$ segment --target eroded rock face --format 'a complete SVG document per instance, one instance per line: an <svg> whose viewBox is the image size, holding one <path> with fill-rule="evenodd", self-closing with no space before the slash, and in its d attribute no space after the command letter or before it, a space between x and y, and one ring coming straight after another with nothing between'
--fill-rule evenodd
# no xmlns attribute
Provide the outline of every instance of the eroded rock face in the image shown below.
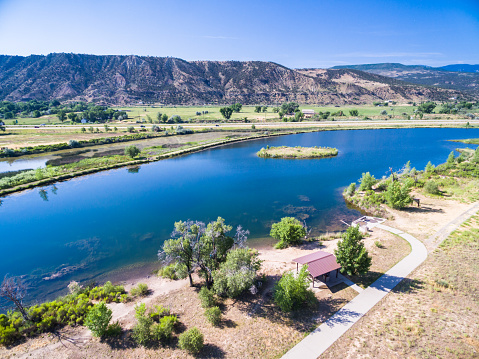
<svg viewBox="0 0 479 359"><path fill-rule="evenodd" d="M104 102L111 104L125 104L141 100L169 104L195 104L240 102L244 104L277 103L288 101L315 104L356 104L378 100L414 101L441 100L460 95L457 91L406 84L397 80L356 70L293 70L271 62L251 61L199 61L189 62L175 58L128 56L102 56L60 53L44 56L34 55L26 57L0 55L0 100L20 101L33 99L50 100L55 98Z"/></svg>

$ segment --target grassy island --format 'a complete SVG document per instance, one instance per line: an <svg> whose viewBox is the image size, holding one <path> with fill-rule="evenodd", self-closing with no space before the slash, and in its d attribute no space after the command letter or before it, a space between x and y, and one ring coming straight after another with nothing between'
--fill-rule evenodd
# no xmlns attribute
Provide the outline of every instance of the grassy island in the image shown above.
<svg viewBox="0 0 479 359"><path fill-rule="evenodd" d="M259 157L268 158L297 158L301 159L312 158L323 158L336 156L338 154L338 150L335 148L313 146L315 147L302 147L298 146L294 147L283 146L277 147L268 147L262 149L256 153Z"/></svg>

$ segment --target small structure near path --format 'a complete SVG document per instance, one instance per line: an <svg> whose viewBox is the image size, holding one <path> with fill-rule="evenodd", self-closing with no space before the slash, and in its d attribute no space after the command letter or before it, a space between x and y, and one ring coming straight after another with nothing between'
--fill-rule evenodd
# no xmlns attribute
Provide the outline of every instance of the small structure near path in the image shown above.
<svg viewBox="0 0 479 359"><path fill-rule="evenodd" d="M336 258L333 254L326 252L322 251L318 251L301 257L299 257L292 260L297 263L297 270L299 270L299 264L308 265L308 270L312 278L314 289L315 280L322 276L326 282L331 272L336 271L336 277L338 277L338 273L341 266L337 263Z"/></svg>
<svg viewBox="0 0 479 359"><path fill-rule="evenodd" d="M369 231L371 230L378 225L381 224L386 221L386 219L377 217L365 216L359 218L352 222L351 226L358 226L360 231L364 233Z"/></svg>

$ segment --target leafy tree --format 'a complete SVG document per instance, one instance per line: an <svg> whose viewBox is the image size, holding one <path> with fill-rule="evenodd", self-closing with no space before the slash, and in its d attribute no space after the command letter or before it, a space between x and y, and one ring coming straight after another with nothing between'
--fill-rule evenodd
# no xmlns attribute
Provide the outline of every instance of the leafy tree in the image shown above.
<svg viewBox="0 0 479 359"><path fill-rule="evenodd" d="M285 273L275 286L273 296L274 302L282 311L287 312L291 311L300 307L306 302L310 301L314 298L314 294L308 289L309 285L307 265L304 265L296 277L292 271Z"/></svg>
<svg viewBox="0 0 479 359"><path fill-rule="evenodd" d="M259 113L261 112L262 108L262 106L255 106L254 112Z"/></svg>
<svg viewBox="0 0 479 359"><path fill-rule="evenodd" d="M436 104L436 103L429 101L430 102L425 102L419 105L417 110L422 113L431 114L437 105Z"/></svg>
<svg viewBox="0 0 479 359"><path fill-rule="evenodd" d="M32 113L32 117L35 118L37 118L41 116L41 115L40 111L36 110L35 109Z"/></svg>
<svg viewBox="0 0 479 359"><path fill-rule="evenodd" d="M297 111L295 114L295 122L301 122L303 120L304 116L304 115L301 111Z"/></svg>
<svg viewBox="0 0 479 359"><path fill-rule="evenodd" d="M112 311L108 308L104 302L100 302L100 303L93 306L89 312L85 320L85 324L87 328L91 330L93 336L98 337L103 337L107 331L110 322L112 317Z"/></svg>
<svg viewBox="0 0 479 359"><path fill-rule="evenodd" d="M77 114L73 112L72 112L68 114L68 118L73 122L77 122L79 119Z"/></svg>
<svg viewBox="0 0 479 359"><path fill-rule="evenodd" d="M435 171L435 166L429 161L426 166L425 168L425 172L427 173L431 173Z"/></svg>
<svg viewBox="0 0 479 359"><path fill-rule="evenodd" d="M278 113L280 110L280 108L278 107L273 107L272 110L274 113Z"/></svg>
<svg viewBox="0 0 479 359"><path fill-rule="evenodd" d="M224 108L220 108L220 112L225 119L230 119L232 114L233 114L233 108L229 107L222 107Z"/></svg>
<svg viewBox="0 0 479 359"><path fill-rule="evenodd" d="M449 168L453 167L455 163L455 160L454 151L451 151L448 157L446 162L446 166Z"/></svg>
<svg viewBox="0 0 479 359"><path fill-rule="evenodd" d="M263 114L264 113L267 112L268 106L263 106L262 109Z"/></svg>
<svg viewBox="0 0 479 359"><path fill-rule="evenodd" d="M359 116L359 111L356 109L351 110L349 111L350 115L351 116L355 117Z"/></svg>
<svg viewBox="0 0 479 359"><path fill-rule="evenodd" d="M405 207L409 205L413 201L410 195L410 183L407 181L401 184L399 181L395 181L393 180L388 186L385 194L385 198L389 206L396 209L400 209Z"/></svg>
<svg viewBox="0 0 479 359"><path fill-rule="evenodd" d="M58 119L62 122L67 118L66 116L66 112L63 110L59 110L61 111L58 111L57 115Z"/></svg>
<svg viewBox="0 0 479 359"><path fill-rule="evenodd" d="M158 112L156 116L157 122L158 123L164 122L162 120L162 113L160 112Z"/></svg>
<svg viewBox="0 0 479 359"><path fill-rule="evenodd" d="M479 164L479 147L475 150L474 154L471 159L472 162L477 163Z"/></svg>
<svg viewBox="0 0 479 359"><path fill-rule="evenodd" d="M240 112L242 108L242 104L238 103L234 103L236 104L231 105L231 107L233 110L233 111L238 113Z"/></svg>
<svg viewBox="0 0 479 359"><path fill-rule="evenodd" d="M168 119L168 123L182 123L183 121L179 115L175 115L173 116Z"/></svg>
<svg viewBox="0 0 479 359"><path fill-rule="evenodd" d="M352 182L344 191L344 194L347 196L353 196L356 191L356 183Z"/></svg>
<svg viewBox="0 0 479 359"><path fill-rule="evenodd" d="M341 266L341 273L345 272L349 275L366 274L371 266L372 257L369 256L363 242L362 243L363 236L360 232L358 226L349 226L342 239L338 243L337 248L334 253L338 262Z"/></svg>
<svg viewBox="0 0 479 359"><path fill-rule="evenodd" d="M131 133L135 131L134 127L132 126L128 126L127 129L128 132ZM93 131L93 127L89 127L92 129Z"/></svg>
<svg viewBox="0 0 479 359"><path fill-rule="evenodd" d="M370 172L367 172L362 174L362 178L359 180L360 184L359 189L361 191L372 190L372 188L377 182L377 181L374 176L371 175Z"/></svg>
<svg viewBox="0 0 479 359"><path fill-rule="evenodd" d="M134 145L130 145L130 146L125 147L124 151L125 155L129 156L129 157L133 158L139 155L141 151L140 150L139 148Z"/></svg>
<svg viewBox="0 0 479 359"><path fill-rule="evenodd" d="M293 217L283 217L280 222L273 224L270 232L270 236L278 240L278 242L275 246L275 248L282 249L295 244L299 244L306 234L306 230L303 226L300 221Z"/></svg>
<svg viewBox="0 0 479 359"><path fill-rule="evenodd" d="M197 327L193 327L180 335L178 344L180 348L189 352L193 354L200 352L204 345L204 338L202 334Z"/></svg>
<svg viewBox="0 0 479 359"><path fill-rule="evenodd" d="M228 252L225 262L220 264L220 268L213 273L214 290L219 295L226 295L232 298L236 297L254 285L257 273L261 266L261 262L258 258L258 252L245 248L238 248Z"/></svg>
<svg viewBox="0 0 479 359"><path fill-rule="evenodd" d="M386 110L383 110L379 113L382 115L388 115L388 114Z"/></svg>
<svg viewBox="0 0 479 359"><path fill-rule="evenodd" d="M425 192L430 194L437 195L441 194L441 193L436 182L432 180L430 180L425 183L424 188Z"/></svg>
<svg viewBox="0 0 479 359"><path fill-rule="evenodd" d="M197 250L194 247L204 232L204 223L200 222L186 221L188 222L179 221L174 224L175 228L173 235L179 238L174 239L170 239L164 242L163 251L159 253L159 257L164 256L171 261L175 261L175 262L185 266L189 277L190 286L193 286L192 273L194 269L194 250Z"/></svg>
<svg viewBox="0 0 479 359"><path fill-rule="evenodd" d="M299 109L299 104L298 104L294 102L289 102L281 105L281 111L285 114L292 114L298 111Z"/></svg>
<svg viewBox="0 0 479 359"><path fill-rule="evenodd" d="M167 114L163 114L161 117L161 122L163 123L167 123L168 121L168 116Z"/></svg>

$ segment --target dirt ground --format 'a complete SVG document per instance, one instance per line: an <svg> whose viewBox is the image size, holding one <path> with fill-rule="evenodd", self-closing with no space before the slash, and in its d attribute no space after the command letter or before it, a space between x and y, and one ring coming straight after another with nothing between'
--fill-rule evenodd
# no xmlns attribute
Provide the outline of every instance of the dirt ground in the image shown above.
<svg viewBox="0 0 479 359"><path fill-rule="evenodd" d="M264 261L260 272L266 276L266 281L256 296L249 294L237 300L225 299L220 304L224 318L218 327L214 327L206 321L197 296L198 287L189 288L187 280L172 281L152 276L129 280L125 286L127 290L139 282L146 283L151 291L150 295L138 302L108 304L113 312L113 321L118 320L126 331L120 340L101 342L97 339L91 337L89 330L84 327L64 328L59 333L43 335L9 349L0 349L0 356L7 358L33 357L38 358L146 358L150 357L173 358L186 358L191 356L177 348L177 335L168 346L147 349L135 346L130 337L131 329L135 325L134 308L137 303L143 302L149 307L158 304L170 307L173 314L177 314L181 325L180 331L197 326L205 336L205 347L198 357L213 358L272 358L279 357L298 342L309 332L357 295L355 290L341 282L341 274L338 279L332 278L326 284L316 283L314 290L318 302L316 306L302 309L291 314L282 314L272 302L272 291L275 283L285 271L296 269L292 259L318 250L322 250L333 253L339 239L329 241L319 242L306 242L301 246L278 250L271 247L259 249L260 258ZM373 277L380 275L409 253L409 247L402 239L381 230L374 230L369 237L365 238L365 244L373 258L373 264L371 271ZM373 242L380 241L383 248L378 248ZM196 284L200 280L195 278Z"/></svg>
<svg viewBox="0 0 479 359"><path fill-rule="evenodd" d="M324 354L320 358L479 358L479 216L476 215L448 238L441 247L430 254L426 261L371 311L364 317Z"/></svg>

